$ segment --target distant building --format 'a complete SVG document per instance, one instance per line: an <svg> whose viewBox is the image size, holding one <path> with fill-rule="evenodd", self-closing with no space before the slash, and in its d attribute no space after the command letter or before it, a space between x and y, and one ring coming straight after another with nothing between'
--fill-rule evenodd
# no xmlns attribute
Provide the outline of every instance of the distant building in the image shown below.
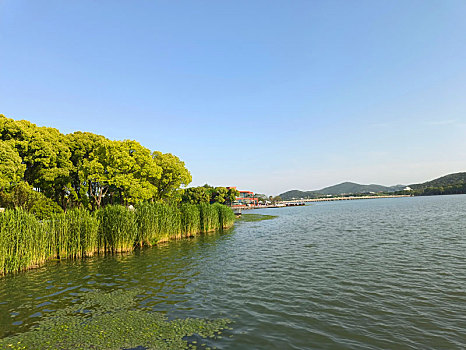
<svg viewBox="0 0 466 350"><path fill-rule="evenodd" d="M409 186L406 187L402 190L407 191L412 191L412 187L411 189Z"/></svg>
<svg viewBox="0 0 466 350"><path fill-rule="evenodd" d="M233 207L238 206L257 206L258 204L258 200L259 199L254 196L254 192L248 191L244 191L238 190L239 194L239 195L232 204ZM227 187L227 190L231 188L236 189L236 187Z"/></svg>

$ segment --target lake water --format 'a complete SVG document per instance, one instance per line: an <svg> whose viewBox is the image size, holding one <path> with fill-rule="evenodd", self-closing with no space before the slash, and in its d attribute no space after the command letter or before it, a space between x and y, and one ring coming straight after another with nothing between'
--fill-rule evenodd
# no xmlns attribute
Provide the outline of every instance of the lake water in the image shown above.
<svg viewBox="0 0 466 350"><path fill-rule="evenodd" d="M109 291L137 286L146 292L140 305L164 312L171 318L199 317L212 319L226 317L233 320L232 329L220 339L207 341L209 345L222 349L464 349L466 345L466 195L365 200L318 203L303 207L257 210L253 213L279 215L276 219L257 222L240 222L227 232L183 240L125 255L89 258L81 261L51 262L42 268L0 279L0 337L25 331L50 310L57 310L71 303L73 292L97 289Z"/></svg>

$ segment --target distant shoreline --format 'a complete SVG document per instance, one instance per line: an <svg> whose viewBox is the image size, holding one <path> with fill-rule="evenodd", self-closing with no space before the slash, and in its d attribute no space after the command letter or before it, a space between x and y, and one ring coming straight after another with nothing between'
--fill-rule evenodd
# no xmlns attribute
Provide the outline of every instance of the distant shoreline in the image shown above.
<svg viewBox="0 0 466 350"><path fill-rule="evenodd" d="M410 197L414 197L411 195L383 195L381 196L356 196L340 197L318 198L308 199L304 199L285 201L279 202L282 204L287 204L311 202L333 201L348 200L370 199L387 198L395 198Z"/></svg>

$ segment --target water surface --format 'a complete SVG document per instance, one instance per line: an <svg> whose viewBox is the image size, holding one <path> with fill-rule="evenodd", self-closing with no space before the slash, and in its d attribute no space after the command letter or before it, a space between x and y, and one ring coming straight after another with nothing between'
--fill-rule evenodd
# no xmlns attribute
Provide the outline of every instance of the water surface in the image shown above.
<svg viewBox="0 0 466 350"><path fill-rule="evenodd" d="M237 223L235 228L226 232L179 241L125 255L98 257L78 261L50 262L43 268L0 278L0 337L26 331L45 314L70 305L74 300L75 293L95 289L107 291L137 287L145 292L138 305L163 312L170 318L198 317L212 319L228 317L233 320L233 330L226 333L221 339L209 340L207 345L225 349L464 349L466 345L466 195L383 199L315 203L309 206L253 211L279 216L273 220Z"/></svg>

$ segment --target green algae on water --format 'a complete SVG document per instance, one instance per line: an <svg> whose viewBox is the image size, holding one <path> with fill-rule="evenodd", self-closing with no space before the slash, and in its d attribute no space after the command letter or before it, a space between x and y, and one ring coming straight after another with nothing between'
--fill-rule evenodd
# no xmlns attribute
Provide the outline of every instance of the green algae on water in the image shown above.
<svg viewBox="0 0 466 350"><path fill-rule="evenodd" d="M254 222L266 220L269 220L277 218L278 217L273 215L257 214L242 214L241 217L236 221L243 222Z"/></svg>
<svg viewBox="0 0 466 350"><path fill-rule="evenodd" d="M58 350L73 349L100 349L104 350L121 349L196 349L197 342L186 340L194 337L206 339L211 338L219 338L221 333L231 321L227 319L211 320L192 318L168 320L164 314L146 309L136 308L137 298L142 292L138 289L120 290L108 293L97 291L82 293L80 302L48 315L30 330L24 333L0 339L0 349L31 349L35 350L50 349Z"/></svg>

